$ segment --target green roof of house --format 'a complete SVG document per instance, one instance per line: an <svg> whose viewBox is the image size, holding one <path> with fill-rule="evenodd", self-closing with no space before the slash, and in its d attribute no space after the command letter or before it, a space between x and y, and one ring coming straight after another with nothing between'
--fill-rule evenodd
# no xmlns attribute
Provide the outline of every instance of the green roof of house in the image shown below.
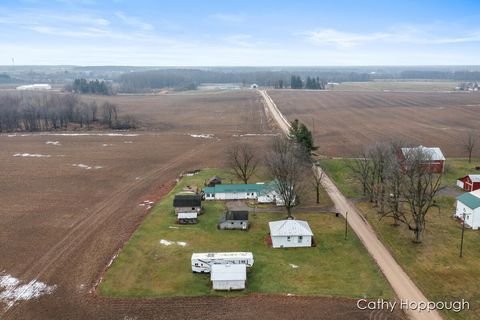
<svg viewBox="0 0 480 320"><path fill-rule="evenodd" d="M470 193L465 193L455 198L464 204L468 207L472 209L475 209L480 207L480 198L479 198L474 195Z"/></svg>
<svg viewBox="0 0 480 320"><path fill-rule="evenodd" d="M265 184L218 184L213 187L207 187L202 190L206 193L217 193L238 192L259 192L265 188Z"/></svg>

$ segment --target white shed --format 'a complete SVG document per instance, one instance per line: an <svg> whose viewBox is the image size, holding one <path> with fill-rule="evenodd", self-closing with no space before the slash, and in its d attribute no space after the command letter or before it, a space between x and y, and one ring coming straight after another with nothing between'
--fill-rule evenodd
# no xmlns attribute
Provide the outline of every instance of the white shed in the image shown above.
<svg viewBox="0 0 480 320"><path fill-rule="evenodd" d="M271 241L272 239L272 247L275 248L302 247L312 247L312 241L313 233L310 228L308 222L299 220L294 220L290 219L288 220L284 220L269 222Z"/></svg>
<svg viewBox="0 0 480 320"><path fill-rule="evenodd" d="M480 190L476 190L476 191L465 193L457 197L455 217L456 217L462 220L464 219L465 224L470 227L474 230L478 230L480 226Z"/></svg>
<svg viewBox="0 0 480 320"><path fill-rule="evenodd" d="M216 265L212 265L211 277L212 285L214 290L241 290L245 289L246 279L247 279L246 272L246 264L218 264Z"/></svg>

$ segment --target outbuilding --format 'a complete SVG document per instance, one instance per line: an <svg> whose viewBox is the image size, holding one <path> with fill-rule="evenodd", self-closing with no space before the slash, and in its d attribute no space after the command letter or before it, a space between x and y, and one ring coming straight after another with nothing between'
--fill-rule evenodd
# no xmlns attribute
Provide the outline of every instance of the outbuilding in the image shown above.
<svg viewBox="0 0 480 320"><path fill-rule="evenodd" d="M241 290L245 289L247 276L246 268L246 264L217 264L212 266L211 276L212 286L214 290Z"/></svg>
<svg viewBox="0 0 480 320"><path fill-rule="evenodd" d="M406 159L412 154L416 152L421 152L428 157L427 161L425 163L426 167L427 165L433 173L443 173L445 169L445 161L446 159L443 154L440 148L436 147L425 147L421 145L416 147L410 148L401 148L400 158Z"/></svg>
<svg viewBox="0 0 480 320"><path fill-rule="evenodd" d="M183 213L185 212L179 212L177 216L177 220L179 224L194 224L198 223L198 214L195 212L189 212Z"/></svg>
<svg viewBox="0 0 480 320"><path fill-rule="evenodd" d="M473 230L477 230L480 226L480 190L476 190L476 191L465 193L457 197L455 217L459 219L464 221L465 225L472 228Z"/></svg>
<svg viewBox="0 0 480 320"><path fill-rule="evenodd" d="M182 213L188 213L192 212L197 213L197 215L201 214L202 206L201 207L202 196L198 194L195 194L191 195L175 195L173 202L173 205L175 209L175 214Z"/></svg>
<svg viewBox="0 0 480 320"><path fill-rule="evenodd" d="M209 187L213 187L218 184L222 184L222 178L218 177L219 176L215 176L211 178L208 181L207 186Z"/></svg>
<svg viewBox="0 0 480 320"><path fill-rule="evenodd" d="M226 230L248 230L249 226L249 211L228 211L223 214L218 225L219 229Z"/></svg>
<svg viewBox="0 0 480 320"><path fill-rule="evenodd" d="M288 220L284 220L276 221L269 222L270 234L273 248L306 247L311 247L312 243L313 233L309 226L308 222L300 220L286 219Z"/></svg>
<svg viewBox="0 0 480 320"><path fill-rule="evenodd" d="M470 192L475 191L480 189L480 175L478 174L471 174L457 180L457 186L468 192Z"/></svg>

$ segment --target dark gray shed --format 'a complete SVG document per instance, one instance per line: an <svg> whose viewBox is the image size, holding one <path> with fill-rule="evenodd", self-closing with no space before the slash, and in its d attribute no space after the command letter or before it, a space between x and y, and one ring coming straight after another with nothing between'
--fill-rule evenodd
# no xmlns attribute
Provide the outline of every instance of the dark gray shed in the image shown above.
<svg viewBox="0 0 480 320"><path fill-rule="evenodd" d="M219 229L226 230L234 229L241 230L248 230L249 224L248 215L249 215L248 211L228 211L222 216L218 225Z"/></svg>
<svg viewBox="0 0 480 320"><path fill-rule="evenodd" d="M201 214L201 207L202 195L196 194L194 195L175 195L173 202L173 205L175 209L175 213L177 214L181 212L183 213L194 212L198 214Z"/></svg>

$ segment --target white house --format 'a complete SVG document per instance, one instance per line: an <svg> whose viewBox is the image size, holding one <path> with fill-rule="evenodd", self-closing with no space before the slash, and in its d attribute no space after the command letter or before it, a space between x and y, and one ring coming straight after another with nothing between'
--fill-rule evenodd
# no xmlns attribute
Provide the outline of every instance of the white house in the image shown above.
<svg viewBox="0 0 480 320"><path fill-rule="evenodd" d="M203 189L205 196L205 200L236 200L253 199L257 199L258 193L264 188L264 184L218 184L213 187L207 187Z"/></svg>
<svg viewBox="0 0 480 320"><path fill-rule="evenodd" d="M246 279L247 279L246 268L246 264L231 264L221 265L223 264L212 265L211 276L212 286L214 290L241 290L245 289Z"/></svg>
<svg viewBox="0 0 480 320"><path fill-rule="evenodd" d="M221 252L217 253L193 253L191 259L192 272L210 273L213 265L224 264L243 264L247 267L252 267L254 262L253 255L251 252Z"/></svg>
<svg viewBox="0 0 480 320"><path fill-rule="evenodd" d="M465 221L463 222L470 227L474 230L478 230L480 226L480 190L476 190L476 191L465 193L457 197L455 217Z"/></svg>
<svg viewBox="0 0 480 320"><path fill-rule="evenodd" d="M275 248L302 247L312 247L312 241L313 233L306 221L296 220L288 219L290 220L284 220L269 222L271 241L272 239L272 247Z"/></svg>

